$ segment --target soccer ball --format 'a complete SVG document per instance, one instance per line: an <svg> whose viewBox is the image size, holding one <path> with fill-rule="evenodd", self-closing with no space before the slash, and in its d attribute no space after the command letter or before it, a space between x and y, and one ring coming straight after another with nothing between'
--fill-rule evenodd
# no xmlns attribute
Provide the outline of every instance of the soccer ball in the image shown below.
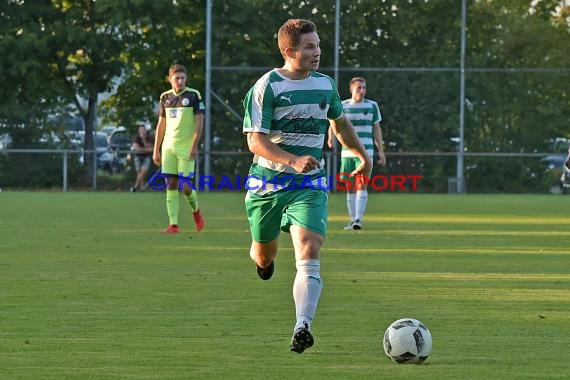
<svg viewBox="0 0 570 380"><path fill-rule="evenodd" d="M412 318L404 318L395 321L389 326L385 332L383 340L383 346L385 354L392 360L400 364L406 364L410 363L419 364L424 362L430 354L432 349L432 339L431 334L427 327L420 321Z"/></svg>

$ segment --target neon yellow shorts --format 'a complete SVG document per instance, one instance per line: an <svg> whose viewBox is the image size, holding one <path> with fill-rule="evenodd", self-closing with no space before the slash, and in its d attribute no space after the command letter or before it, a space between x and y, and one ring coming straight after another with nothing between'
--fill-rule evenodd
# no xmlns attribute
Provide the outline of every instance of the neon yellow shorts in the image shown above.
<svg viewBox="0 0 570 380"><path fill-rule="evenodd" d="M164 174L175 175L186 177L193 176L195 168L195 161L189 159L189 149L183 149L167 148L162 150L161 154L162 156L162 171Z"/></svg>
<svg viewBox="0 0 570 380"><path fill-rule="evenodd" d="M269 242L277 239L281 231L289 233L290 225L296 225L326 237L328 213L328 195L326 191L312 188L304 188L292 190L282 190L260 195L251 192L247 193L245 201L246 213L249 221L252 239L257 242Z"/></svg>

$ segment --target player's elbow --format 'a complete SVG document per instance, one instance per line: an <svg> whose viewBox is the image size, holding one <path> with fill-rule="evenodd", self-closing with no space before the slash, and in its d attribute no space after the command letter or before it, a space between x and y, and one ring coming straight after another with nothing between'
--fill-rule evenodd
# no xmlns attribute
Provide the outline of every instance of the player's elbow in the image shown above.
<svg viewBox="0 0 570 380"><path fill-rule="evenodd" d="M247 136L247 140L249 151L255 154L256 154L259 147L260 146L259 137L256 133L248 133Z"/></svg>

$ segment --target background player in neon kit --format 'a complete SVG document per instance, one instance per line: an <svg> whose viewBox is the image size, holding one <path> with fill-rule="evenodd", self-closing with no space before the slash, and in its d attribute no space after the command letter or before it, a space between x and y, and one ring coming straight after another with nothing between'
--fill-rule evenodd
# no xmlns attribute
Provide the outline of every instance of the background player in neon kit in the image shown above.
<svg viewBox="0 0 570 380"><path fill-rule="evenodd" d="M169 225L163 233L178 233L179 190L183 192L193 211L195 226L197 231L201 231L205 225L198 204L197 193L184 180L183 185L179 188L179 175L187 178L195 172L195 162L198 152L199 141L202 135L204 115L204 106L199 92L186 86L187 71L185 67L179 64L175 64L169 68L169 81L172 88L160 95L160 108L153 152L153 160L157 166L162 166L162 172L168 176L168 184L166 192L166 202L169 219Z"/></svg>
<svg viewBox="0 0 570 380"><path fill-rule="evenodd" d="M265 281L272 277L278 246L278 237L281 230L290 233L294 248L297 272L293 286L293 293L296 312L296 322L290 348L294 352L301 353L307 348L312 346L314 341L310 330L323 284L320 275L320 249L325 239L327 223L327 191L319 186L299 187L308 176L312 183L322 183L326 176L322 150L329 124L328 119L333 119L331 126L341 142L362 159L362 163L352 174L370 174L372 163L349 121L343 114L341 102L334 81L329 77L317 72L320 60L320 43L315 24L308 20L290 19L280 28L278 34L278 44L285 62L282 68L274 69L262 76L248 92L244 101L245 114L243 130L247 135L249 150L255 154L249 174L258 178L288 178L287 182L279 180L275 182L284 186L268 187L250 191L246 194L246 210L252 234L250 256L256 263L258 275Z"/></svg>

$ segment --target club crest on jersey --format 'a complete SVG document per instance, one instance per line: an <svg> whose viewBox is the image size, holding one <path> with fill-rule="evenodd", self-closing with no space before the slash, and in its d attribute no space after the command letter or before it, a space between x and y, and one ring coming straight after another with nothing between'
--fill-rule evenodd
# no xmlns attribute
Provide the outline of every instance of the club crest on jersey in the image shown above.
<svg viewBox="0 0 570 380"><path fill-rule="evenodd" d="M187 98L183 98L182 101L182 105L184 106L188 106L189 104L189 99Z"/></svg>
<svg viewBox="0 0 570 380"><path fill-rule="evenodd" d="M322 111L323 110L326 108L327 104L327 100L325 96L324 96L320 99L319 103L319 107Z"/></svg>

